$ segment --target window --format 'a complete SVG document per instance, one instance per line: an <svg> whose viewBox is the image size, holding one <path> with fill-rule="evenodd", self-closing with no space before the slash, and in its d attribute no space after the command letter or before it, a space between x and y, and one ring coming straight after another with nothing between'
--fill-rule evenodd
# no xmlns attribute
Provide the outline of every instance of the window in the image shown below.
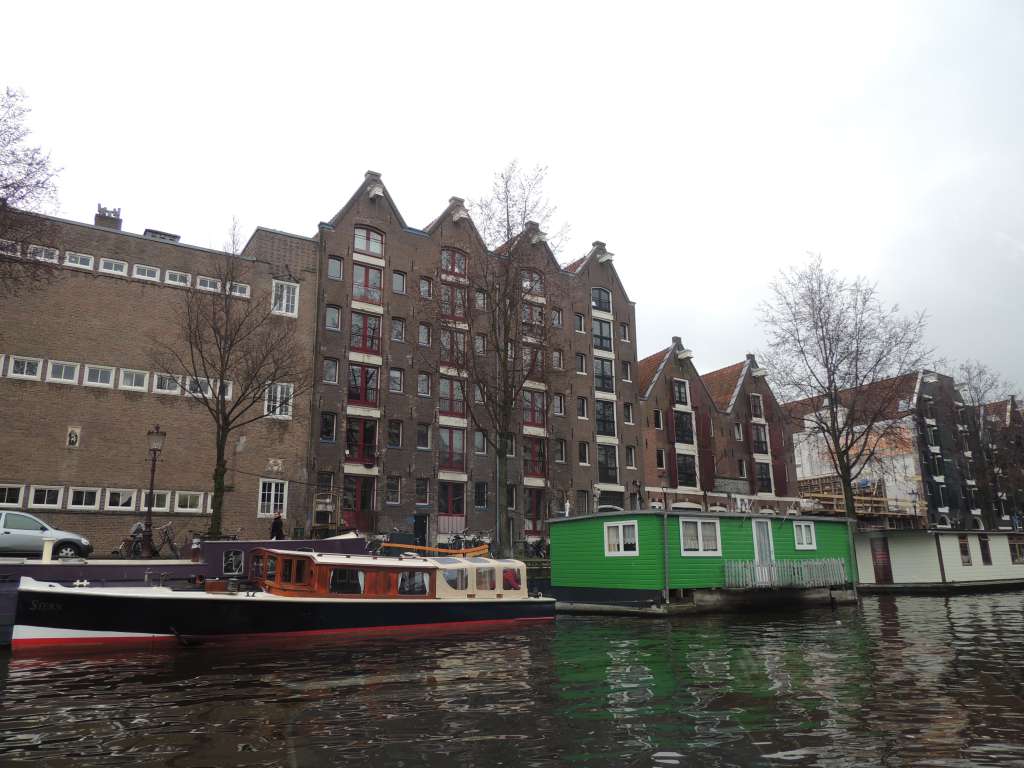
<svg viewBox="0 0 1024 768"><path fill-rule="evenodd" d="M633 415L633 403L624 403L623 406L624 422L627 424L634 424Z"/></svg>
<svg viewBox="0 0 1024 768"><path fill-rule="evenodd" d="M126 262L108 258L100 258L99 271L103 273L121 276L127 276L128 272L128 266Z"/></svg>
<svg viewBox="0 0 1024 768"><path fill-rule="evenodd" d="M510 484L506 486L506 491L507 509L513 512L516 508L516 486Z"/></svg>
<svg viewBox="0 0 1024 768"><path fill-rule="evenodd" d="M364 227L355 227L353 247L355 251L379 257L381 257L383 252L383 236L380 232Z"/></svg>
<svg viewBox="0 0 1024 768"><path fill-rule="evenodd" d="M148 265L136 264L133 267L133 277L142 280L156 282L160 282L160 269Z"/></svg>
<svg viewBox="0 0 1024 768"><path fill-rule="evenodd" d="M543 276L538 272L531 270L521 270L520 274L523 293L532 296L544 296L544 285Z"/></svg>
<svg viewBox="0 0 1024 768"><path fill-rule="evenodd" d="M524 426L528 426L541 427L545 426L545 420L546 400L545 393L531 390L523 390L522 391L522 420Z"/></svg>
<svg viewBox="0 0 1024 768"><path fill-rule="evenodd" d="M379 377L379 368L358 364L350 364L348 370L347 396L349 403L373 406L378 405Z"/></svg>
<svg viewBox="0 0 1024 768"><path fill-rule="evenodd" d="M588 418L588 399L583 396L577 396L577 418L584 419Z"/></svg>
<svg viewBox="0 0 1024 768"><path fill-rule="evenodd" d="M514 434L505 433L504 437L505 451L507 457L514 457L516 452L516 439Z"/></svg>
<svg viewBox="0 0 1024 768"><path fill-rule="evenodd" d="M617 447L613 445L606 445L600 444L597 446L598 460L598 480L602 483L618 484L618 480Z"/></svg>
<svg viewBox="0 0 1024 768"><path fill-rule="evenodd" d="M655 429L659 430L663 430L663 424L662 411L659 409L653 409L653 421Z"/></svg>
<svg viewBox="0 0 1024 768"><path fill-rule="evenodd" d="M734 439L739 442L743 442L743 435L742 426L739 422L735 422L733 426Z"/></svg>
<svg viewBox="0 0 1024 768"><path fill-rule="evenodd" d="M682 412L676 411L672 414L674 421L675 434L674 439L677 443L693 445L695 443L693 413L687 412Z"/></svg>
<svg viewBox="0 0 1024 768"><path fill-rule="evenodd" d="M765 425L756 423L752 425L752 449L755 454L768 454L768 449L767 430Z"/></svg>
<svg viewBox="0 0 1024 768"><path fill-rule="evenodd" d="M374 353L379 353L380 349L381 326L382 318L377 315L370 315L357 312L351 312L350 341L350 350Z"/></svg>
<svg viewBox="0 0 1024 768"><path fill-rule="evenodd" d="M696 456L689 454L676 454L677 486L686 487L697 487L697 475Z"/></svg>
<svg viewBox="0 0 1024 768"><path fill-rule="evenodd" d="M380 304L382 300L382 269L357 263L353 265L353 299L359 301L375 304Z"/></svg>
<svg viewBox="0 0 1024 768"><path fill-rule="evenodd" d="M417 376L417 395L425 397L429 397L431 393L431 378L429 373L420 372Z"/></svg>
<svg viewBox="0 0 1024 768"><path fill-rule="evenodd" d="M689 386L687 380L679 379L673 379L672 386L673 400L673 404L678 405L689 405Z"/></svg>
<svg viewBox="0 0 1024 768"><path fill-rule="evenodd" d="M798 550L816 550L816 544L814 523L807 521L794 521L793 526L794 532L795 548Z"/></svg>
<svg viewBox="0 0 1024 768"><path fill-rule="evenodd" d="M419 283L420 297L428 299L432 297L432 280L429 278L420 276Z"/></svg>
<svg viewBox="0 0 1024 768"><path fill-rule="evenodd" d="M576 353L576 372L581 374L585 374L587 369L586 362L586 356L582 353Z"/></svg>
<svg viewBox="0 0 1024 768"><path fill-rule="evenodd" d="M521 313L522 321L525 326L534 326L526 328L527 333L535 334L539 333L539 326L543 325L543 307L530 303L521 306Z"/></svg>
<svg viewBox="0 0 1024 768"><path fill-rule="evenodd" d="M604 312L612 312L610 292L606 289L596 287L591 289L592 309Z"/></svg>
<svg viewBox="0 0 1024 768"><path fill-rule="evenodd" d="M465 471L465 430L448 427L439 427L439 440L438 457L439 467L443 469L461 471Z"/></svg>
<svg viewBox="0 0 1024 768"><path fill-rule="evenodd" d="M97 510L99 507L99 489L95 488L77 488L73 487L69 489L70 496L68 506L68 510Z"/></svg>
<svg viewBox="0 0 1024 768"><path fill-rule="evenodd" d="M486 336L482 334L476 334L474 337L474 353L479 356L486 354Z"/></svg>
<svg viewBox="0 0 1024 768"><path fill-rule="evenodd" d="M376 460L376 448L377 420L350 418L346 420L345 451L345 461L373 465Z"/></svg>
<svg viewBox="0 0 1024 768"><path fill-rule="evenodd" d="M341 317L341 308L333 305L328 305L325 309L325 329L339 331L341 327L340 315Z"/></svg>
<svg viewBox="0 0 1024 768"><path fill-rule="evenodd" d="M343 280L343 263L341 258L336 256L329 256L327 274L328 278L334 280Z"/></svg>
<svg viewBox="0 0 1024 768"><path fill-rule="evenodd" d="M196 285L199 290L218 293L221 291L221 281L217 279L205 276L197 276Z"/></svg>
<svg viewBox="0 0 1024 768"><path fill-rule="evenodd" d="M174 511L179 512L184 512L199 513L202 509L202 505L203 493L197 492L177 491L175 494L175 504Z"/></svg>
<svg viewBox="0 0 1024 768"><path fill-rule="evenodd" d="M63 486L58 487L38 486L31 486L30 490L29 507L39 509L56 509L60 507L63 495Z"/></svg>
<svg viewBox="0 0 1024 768"><path fill-rule="evenodd" d="M628 323L619 323L620 331L620 340L624 342L630 342L630 331Z"/></svg>
<svg viewBox="0 0 1024 768"><path fill-rule="evenodd" d="M416 442L417 449L430 449L431 445L431 425L426 423L418 423L417 425Z"/></svg>
<svg viewBox="0 0 1024 768"><path fill-rule="evenodd" d="M613 401L601 400L595 400L595 416L596 434L603 436L616 437L615 405Z"/></svg>
<svg viewBox="0 0 1024 768"><path fill-rule="evenodd" d="M639 555L637 522L635 521L609 522L604 524L604 547L606 556L635 556Z"/></svg>
<svg viewBox="0 0 1024 768"><path fill-rule="evenodd" d="M551 311L551 326L561 328L563 324L563 311L559 308L553 308Z"/></svg>
<svg viewBox="0 0 1024 768"><path fill-rule="evenodd" d="M181 377L173 375L158 373L154 375L153 392L159 394L178 395L181 391Z"/></svg>
<svg viewBox="0 0 1024 768"><path fill-rule="evenodd" d="M403 426L403 422L400 420L389 420L387 430L387 448L402 448Z"/></svg>
<svg viewBox="0 0 1024 768"><path fill-rule="evenodd" d="M612 328L611 323L605 320L594 319L592 322L592 329L593 347L598 350L608 351L612 351Z"/></svg>
<svg viewBox="0 0 1024 768"><path fill-rule="evenodd" d="M395 271L392 274L392 291L397 294L406 294L407 290L406 285L406 276L405 272Z"/></svg>
<svg viewBox="0 0 1024 768"><path fill-rule="evenodd" d="M14 258L20 258L20 248L19 244L13 241L4 239L0 239L0 254Z"/></svg>
<svg viewBox="0 0 1024 768"><path fill-rule="evenodd" d="M721 556L719 521L684 518L680 518L681 555L685 556Z"/></svg>
<svg viewBox="0 0 1024 768"><path fill-rule="evenodd" d="M439 414L455 416L464 416L466 411L465 406L464 382L446 377L440 377L439 382Z"/></svg>
<svg viewBox="0 0 1024 768"><path fill-rule="evenodd" d="M58 361L50 361L46 380L49 382L73 384L77 384L78 380L78 364Z"/></svg>
<svg viewBox="0 0 1024 768"><path fill-rule="evenodd" d="M420 323L418 327L418 344L421 346L430 346L431 342L431 328L429 324L424 323Z"/></svg>
<svg viewBox="0 0 1024 768"><path fill-rule="evenodd" d="M323 369L322 378L325 383L336 384L338 383L339 360L332 358L323 358Z"/></svg>
<svg viewBox="0 0 1024 768"><path fill-rule="evenodd" d="M474 387L474 402L480 404L484 403L484 388L482 384L475 384Z"/></svg>
<svg viewBox="0 0 1024 768"><path fill-rule="evenodd" d="M554 459L556 463L566 463L567 459L567 444L565 439L560 438L556 438L554 442Z"/></svg>
<svg viewBox="0 0 1024 768"><path fill-rule="evenodd" d="M287 506L287 481L261 478L258 514L259 517L270 517L279 512L286 516Z"/></svg>
<svg viewBox="0 0 1024 768"><path fill-rule="evenodd" d="M390 337L392 341L403 342L405 341L405 321L403 318L393 317L391 320L391 335Z"/></svg>
<svg viewBox="0 0 1024 768"><path fill-rule="evenodd" d="M660 448L656 450L656 468L661 469L665 469L665 450Z"/></svg>
<svg viewBox="0 0 1024 768"><path fill-rule="evenodd" d="M385 503L391 505L396 505L400 503L401 477L396 475L389 475L386 479L386 492Z"/></svg>
<svg viewBox="0 0 1024 768"><path fill-rule="evenodd" d="M487 307L487 295L485 291L481 289L477 289L475 292L475 307L477 310L484 311Z"/></svg>
<svg viewBox="0 0 1024 768"><path fill-rule="evenodd" d="M154 491L152 497L152 507L153 511L160 511L164 512L169 511L170 495L170 491ZM150 492L144 491L141 501L141 509L146 511L149 507L150 501Z"/></svg>
<svg viewBox="0 0 1024 768"><path fill-rule="evenodd" d="M94 258L90 255L72 252L65 252L64 261L65 266L86 270L92 270L94 266Z"/></svg>
<svg viewBox="0 0 1024 768"><path fill-rule="evenodd" d="M108 510L121 510L132 511L135 507L136 491L124 489L106 489L106 495L105 508Z"/></svg>
<svg viewBox="0 0 1024 768"><path fill-rule="evenodd" d="M290 419L292 414L292 400L294 388L292 384L282 383L272 383L267 386L264 414L270 417L282 419Z"/></svg>
<svg viewBox="0 0 1024 768"><path fill-rule="evenodd" d="M738 474L740 478L745 479L747 478L747 472L746 463L744 459L738 459Z"/></svg>
<svg viewBox="0 0 1024 768"><path fill-rule="evenodd" d="M347 568L336 568L331 570L331 574L329 588L330 592L336 594L362 594L365 581L365 571L358 570Z"/></svg>
<svg viewBox="0 0 1024 768"><path fill-rule="evenodd" d="M1010 552L1011 564L1024 564L1024 535L1008 535L1007 538Z"/></svg>
<svg viewBox="0 0 1024 768"><path fill-rule="evenodd" d="M983 565L992 566L992 559L989 538L986 534L979 534L978 539Z"/></svg>
<svg viewBox="0 0 1024 768"><path fill-rule="evenodd" d="M757 419L762 419L764 415L762 399L761 395L757 394L750 394L749 398L750 400L751 417Z"/></svg>
<svg viewBox="0 0 1024 768"><path fill-rule="evenodd" d="M631 361L622 360L622 379L625 381L632 381L631 370Z"/></svg>
<svg viewBox="0 0 1024 768"><path fill-rule="evenodd" d="M440 335L440 360L442 364L461 366L465 363L466 335L465 333L448 329L442 329Z"/></svg>
<svg viewBox="0 0 1024 768"><path fill-rule="evenodd" d="M972 560L968 537L964 535L958 537L959 548L962 565L966 567L972 565Z"/></svg>
<svg viewBox="0 0 1024 768"><path fill-rule="evenodd" d="M479 509L487 509L487 482L474 482L474 508Z"/></svg>
<svg viewBox="0 0 1024 768"><path fill-rule="evenodd" d="M399 393L403 392L403 369L391 368L389 371L389 380L388 387L390 392Z"/></svg>
<svg viewBox="0 0 1024 768"><path fill-rule="evenodd" d="M187 382L187 393L197 399L203 399L211 396L211 386L208 379L193 377L188 377Z"/></svg>
<svg viewBox="0 0 1024 768"><path fill-rule="evenodd" d="M275 314L293 317L297 317L298 313L298 299L299 285L294 283L272 280L272 313Z"/></svg>
<svg viewBox="0 0 1024 768"><path fill-rule="evenodd" d="M598 391L612 393L615 391L614 380L614 361L596 357L593 362L594 368L595 389Z"/></svg>
<svg viewBox="0 0 1024 768"><path fill-rule="evenodd" d="M496 572L494 568L480 568L476 568L475 580L476 590L481 591L493 591L496 587Z"/></svg>
<svg viewBox="0 0 1024 768"><path fill-rule="evenodd" d="M20 507L22 491L22 486L12 485L0 485L0 508L16 508Z"/></svg>
<svg viewBox="0 0 1024 768"><path fill-rule="evenodd" d="M585 442L578 442L578 464L583 465L589 465L589 443Z"/></svg>
<svg viewBox="0 0 1024 768"><path fill-rule="evenodd" d="M559 370L563 369L564 362L563 361L563 355L562 351L558 350L553 350L551 354L552 356L552 365L554 369Z"/></svg>
<svg viewBox="0 0 1024 768"><path fill-rule="evenodd" d="M417 478L415 488L415 503L418 505L430 505L430 482L429 478Z"/></svg>
<svg viewBox="0 0 1024 768"><path fill-rule="evenodd" d="M336 413L325 411L321 412L320 437L320 442L334 443L336 439L337 417Z"/></svg>
<svg viewBox="0 0 1024 768"><path fill-rule="evenodd" d="M757 489L759 493L771 493L773 489L772 487L771 468L769 463L763 462L755 462L757 478Z"/></svg>
<svg viewBox="0 0 1024 768"><path fill-rule="evenodd" d="M545 448L543 439L535 437L523 437L523 472L525 476L540 477L545 477Z"/></svg>
<svg viewBox="0 0 1024 768"><path fill-rule="evenodd" d="M465 493L465 487L464 483L438 482L438 513L442 515L463 516L465 515L464 497Z"/></svg>
<svg viewBox="0 0 1024 768"><path fill-rule="evenodd" d="M630 445L626 446L627 462L627 468L634 469L636 468L636 446Z"/></svg>
<svg viewBox="0 0 1024 768"><path fill-rule="evenodd" d="M86 365L85 370L85 379L83 383L88 386L112 388L114 377L114 368L102 366Z"/></svg>
<svg viewBox="0 0 1024 768"><path fill-rule="evenodd" d="M486 432L478 430L474 432L474 453L482 455L487 454L487 437Z"/></svg>
<svg viewBox="0 0 1024 768"><path fill-rule="evenodd" d="M565 399L563 394L553 394L553 414L561 416L565 414Z"/></svg>
<svg viewBox="0 0 1024 768"><path fill-rule="evenodd" d="M240 298L249 298L251 290L248 284L236 282L232 282L228 284L228 291L232 296Z"/></svg>
<svg viewBox="0 0 1024 768"><path fill-rule="evenodd" d="M457 251L446 249L441 250L441 271L445 274L461 277L465 277L467 272L466 255Z"/></svg>

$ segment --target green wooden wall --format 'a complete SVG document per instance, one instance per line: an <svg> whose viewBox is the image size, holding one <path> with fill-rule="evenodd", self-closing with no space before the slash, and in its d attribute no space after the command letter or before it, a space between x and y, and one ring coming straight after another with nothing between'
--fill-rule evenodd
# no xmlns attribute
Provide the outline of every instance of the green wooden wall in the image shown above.
<svg viewBox="0 0 1024 768"><path fill-rule="evenodd" d="M552 586L633 589L662 589L663 582L662 516L658 515L625 514L565 521L550 526ZM682 556L679 517L670 515L668 521L670 588L677 589L724 587L724 560L754 560L753 521L748 517L719 517L722 556ZM762 518L771 521L775 560L840 558L844 560L848 576L852 576L846 521L814 521L817 548L813 550L796 550L793 518ZM638 556L605 556L604 551L604 523L637 520L639 551ZM715 519L711 516L694 515L701 520Z"/></svg>

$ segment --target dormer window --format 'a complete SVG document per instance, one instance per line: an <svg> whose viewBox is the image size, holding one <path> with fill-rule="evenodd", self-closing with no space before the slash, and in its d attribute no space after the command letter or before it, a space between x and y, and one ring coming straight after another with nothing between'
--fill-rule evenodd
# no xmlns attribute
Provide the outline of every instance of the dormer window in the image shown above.
<svg viewBox="0 0 1024 768"><path fill-rule="evenodd" d="M441 250L441 271L443 274L461 277L465 277L467 273L467 266L466 255L460 252L448 249Z"/></svg>
<svg viewBox="0 0 1024 768"><path fill-rule="evenodd" d="M377 257L382 257L383 249L383 235L377 231L362 227L356 227L354 231L354 240L353 247L355 251L371 255Z"/></svg>
<svg viewBox="0 0 1024 768"><path fill-rule="evenodd" d="M611 312L611 294L607 289L596 287L591 290L592 300L592 309L605 312Z"/></svg>

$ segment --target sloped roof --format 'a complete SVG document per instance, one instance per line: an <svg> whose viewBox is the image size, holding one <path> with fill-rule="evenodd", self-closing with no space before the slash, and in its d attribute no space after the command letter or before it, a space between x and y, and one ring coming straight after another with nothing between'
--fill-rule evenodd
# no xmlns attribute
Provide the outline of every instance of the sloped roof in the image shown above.
<svg viewBox="0 0 1024 768"><path fill-rule="evenodd" d="M741 362L701 375L703 382L716 407L723 411L728 411L741 382L743 374L749 361L745 360Z"/></svg>
<svg viewBox="0 0 1024 768"><path fill-rule="evenodd" d="M575 273L581 268L586 261L589 255L589 254L567 264L562 267L563 271Z"/></svg>
<svg viewBox="0 0 1024 768"><path fill-rule="evenodd" d="M861 387L856 401L861 404L861 410L869 410L875 421L896 418L916 408L915 395L920 372L915 371L901 376L880 380ZM786 403L782 407L792 420L801 418L820 409L823 404L823 397L816 396ZM844 407L849 408L853 400L853 390L845 390L839 393L839 400ZM874 405L883 406L883 411L878 413Z"/></svg>
<svg viewBox="0 0 1024 768"><path fill-rule="evenodd" d="M670 346L643 359L638 362L639 380L638 378L639 391L643 397L647 397L649 393L649 389L672 349Z"/></svg>

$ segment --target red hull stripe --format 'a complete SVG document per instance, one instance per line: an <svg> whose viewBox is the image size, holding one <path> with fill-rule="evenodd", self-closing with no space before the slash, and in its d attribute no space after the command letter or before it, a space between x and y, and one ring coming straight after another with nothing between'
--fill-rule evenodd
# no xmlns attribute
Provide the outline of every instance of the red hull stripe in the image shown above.
<svg viewBox="0 0 1024 768"><path fill-rule="evenodd" d="M460 628L478 628L554 620L554 615L541 617L528 617L419 624L411 624L281 632L184 636L186 640L211 641L216 642L325 636L415 632L442 632ZM90 647L100 648L162 646L179 644L175 636L157 636L140 634L136 637L113 636L45 637L13 639L11 647L13 652L31 649L69 647L82 649Z"/></svg>

